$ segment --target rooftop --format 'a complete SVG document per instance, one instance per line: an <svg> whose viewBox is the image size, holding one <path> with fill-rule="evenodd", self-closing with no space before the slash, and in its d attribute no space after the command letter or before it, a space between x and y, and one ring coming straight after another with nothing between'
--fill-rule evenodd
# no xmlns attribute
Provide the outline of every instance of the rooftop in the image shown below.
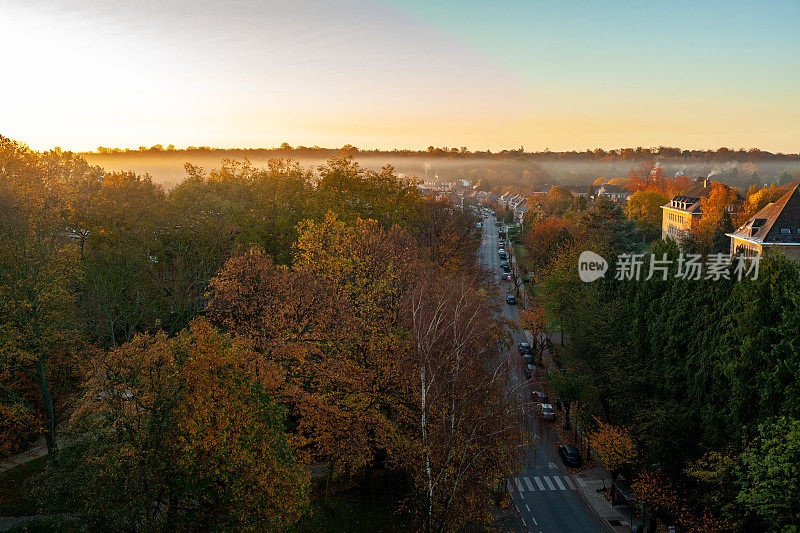
<svg viewBox="0 0 800 533"><path fill-rule="evenodd" d="M769 204L763 208L729 236L764 244L769 243L785 244L792 243L800 243L800 193L796 184L791 190L775 202Z"/></svg>

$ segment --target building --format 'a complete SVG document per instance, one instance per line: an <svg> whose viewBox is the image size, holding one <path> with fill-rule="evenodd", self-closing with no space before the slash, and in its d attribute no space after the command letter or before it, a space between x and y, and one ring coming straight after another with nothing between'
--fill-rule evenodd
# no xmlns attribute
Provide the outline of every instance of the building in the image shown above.
<svg viewBox="0 0 800 533"><path fill-rule="evenodd" d="M702 200L709 197L713 189L714 182L704 179L685 191L673 197L668 204L662 205L662 238L670 238L677 240L697 224L703 215L701 205ZM728 207L732 214L736 212L737 205ZM743 201L743 197L737 193L737 199L739 203Z"/></svg>
<svg viewBox="0 0 800 533"><path fill-rule="evenodd" d="M727 234L731 239L731 254L741 253L748 256L760 254L768 250L776 250L781 252L796 261L800 262L800 193L796 184L791 190L775 202L768 204L734 232Z"/></svg>
<svg viewBox="0 0 800 533"><path fill-rule="evenodd" d="M595 193L596 197L605 197L617 202L623 202L628 200L631 194L625 187L619 185L601 184L595 188Z"/></svg>

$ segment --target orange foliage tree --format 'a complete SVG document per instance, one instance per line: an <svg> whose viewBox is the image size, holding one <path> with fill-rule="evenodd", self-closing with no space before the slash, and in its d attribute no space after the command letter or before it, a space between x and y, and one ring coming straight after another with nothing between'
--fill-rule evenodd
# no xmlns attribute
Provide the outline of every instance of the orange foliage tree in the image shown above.
<svg viewBox="0 0 800 533"><path fill-rule="evenodd" d="M615 477L624 466L634 464L638 456L636 443L626 428L603 422L595 418L597 428L589 434L595 452Z"/></svg>
<svg viewBox="0 0 800 533"><path fill-rule="evenodd" d="M99 530L203 528L245 530L255 528L282 529L298 519L306 504L304 471L297 465L284 433L284 410L272 401L277 379L254 379L247 367L254 355L247 344L224 335L201 318L171 339L164 334L140 335L114 351L97 353L91 360L85 395L71 422L71 444L49 482L59 496L70 495L78 508Z"/></svg>

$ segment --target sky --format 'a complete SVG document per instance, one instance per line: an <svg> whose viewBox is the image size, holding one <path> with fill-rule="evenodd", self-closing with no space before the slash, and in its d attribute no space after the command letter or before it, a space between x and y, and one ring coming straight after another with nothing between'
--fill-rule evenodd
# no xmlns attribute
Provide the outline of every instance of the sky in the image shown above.
<svg viewBox="0 0 800 533"><path fill-rule="evenodd" d="M331 1L272 0L0 0L0 45L4 51L0 82L0 133L40 149L92 150L98 147L167 146L270 147L282 144L331 147L350 144L363 148L424 148L428 145L488 149L556 150L668 145L686 148L751 147L793 153L800 152L800 7L797 0L746 2L732 0L612 1L517 1L343 0Z"/></svg>

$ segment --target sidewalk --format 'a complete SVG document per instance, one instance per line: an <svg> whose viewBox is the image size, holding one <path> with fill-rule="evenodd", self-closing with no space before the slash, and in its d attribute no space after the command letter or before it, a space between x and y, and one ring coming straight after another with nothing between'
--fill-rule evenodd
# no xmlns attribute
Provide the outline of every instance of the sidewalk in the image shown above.
<svg viewBox="0 0 800 533"><path fill-rule="evenodd" d="M570 475L576 486L586 502L597 517L601 520L608 530L617 533L630 533L631 527L630 509L621 506L613 507L603 494L597 491L611 486L611 476L608 470L602 465Z"/></svg>
<svg viewBox="0 0 800 533"><path fill-rule="evenodd" d="M0 464L0 473L43 456L47 455L47 449L44 437L42 437L30 448L26 451L4 460Z"/></svg>

